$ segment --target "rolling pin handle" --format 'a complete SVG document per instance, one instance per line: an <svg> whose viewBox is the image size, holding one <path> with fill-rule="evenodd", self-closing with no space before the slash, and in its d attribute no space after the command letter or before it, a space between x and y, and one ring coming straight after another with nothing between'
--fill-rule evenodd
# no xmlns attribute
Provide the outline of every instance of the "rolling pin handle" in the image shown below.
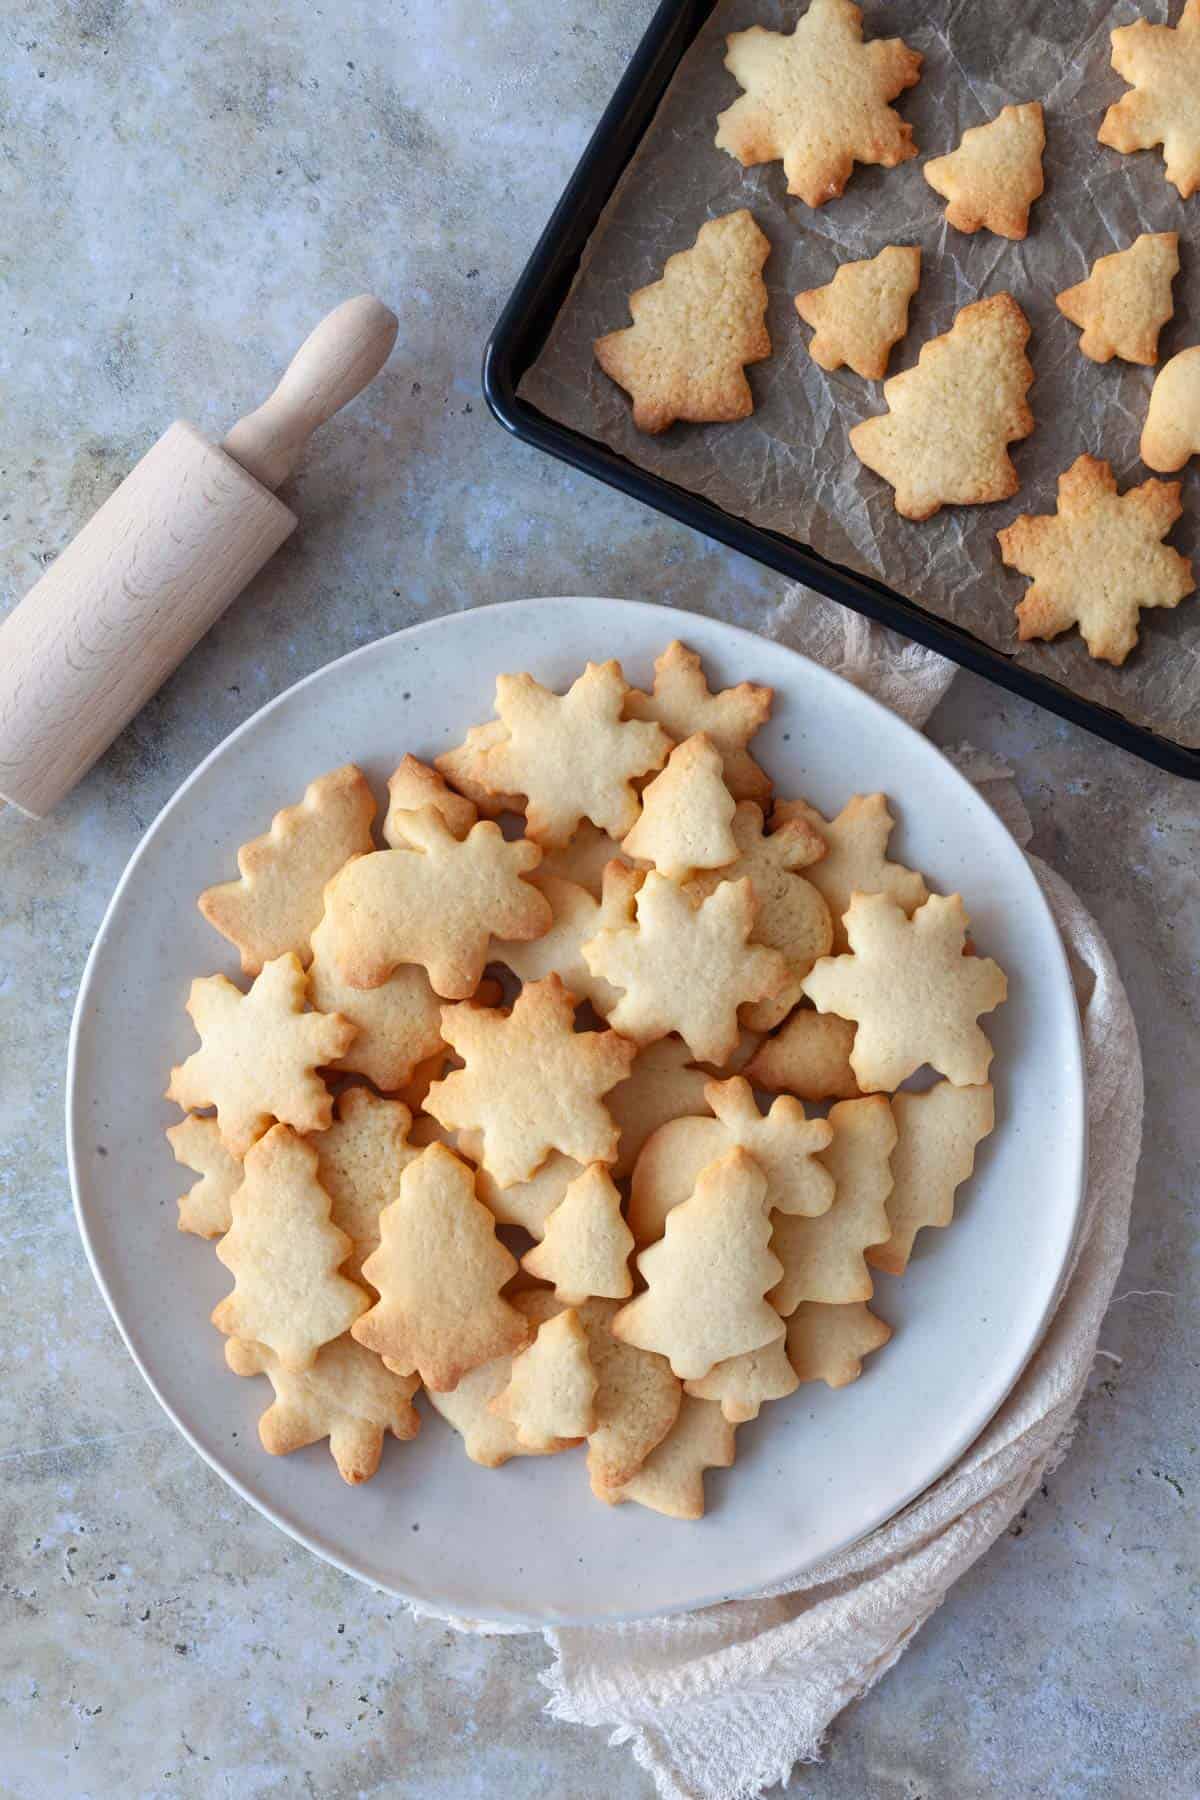
<svg viewBox="0 0 1200 1800"><path fill-rule="evenodd" d="M398 321L394 313L372 295L362 295L342 303L318 325L300 347L273 393L258 409L234 424L221 447L263 486L273 491L291 474L311 434L366 387L387 361L397 336Z"/></svg>

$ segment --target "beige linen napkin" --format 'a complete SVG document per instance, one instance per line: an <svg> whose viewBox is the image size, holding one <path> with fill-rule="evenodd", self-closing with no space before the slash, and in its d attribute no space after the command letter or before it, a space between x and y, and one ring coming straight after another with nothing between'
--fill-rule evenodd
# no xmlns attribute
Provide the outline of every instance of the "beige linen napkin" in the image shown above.
<svg viewBox="0 0 1200 1800"><path fill-rule="evenodd" d="M1088 1084L1088 1187L1078 1239L1055 1314L1037 1351L1006 1403L962 1459L898 1516L854 1547L816 1567L791 1589L691 1613L621 1626L546 1630L556 1660L543 1679L552 1692L548 1710L561 1719L608 1729L612 1743L628 1742L666 1800L746 1800L788 1777L796 1762L818 1759L824 1734L836 1714L891 1667L955 1581L1002 1533L1065 1451L1124 1251L1142 1121L1142 1073L1134 1020L1109 949L1093 921L1061 878L1034 857L1029 858L1068 948L1080 1003ZM921 727L954 676L952 664L799 587L791 589L771 632L846 677ZM1031 827L1007 770L993 758L965 748L954 756L1024 845Z"/></svg>

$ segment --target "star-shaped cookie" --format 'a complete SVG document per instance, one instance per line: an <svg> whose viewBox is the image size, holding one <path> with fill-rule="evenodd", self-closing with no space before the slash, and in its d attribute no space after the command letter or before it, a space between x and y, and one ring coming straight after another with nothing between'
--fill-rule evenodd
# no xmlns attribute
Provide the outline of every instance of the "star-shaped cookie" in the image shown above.
<svg viewBox="0 0 1200 1800"><path fill-rule="evenodd" d="M246 995L222 975L193 980L186 1009L201 1040L201 1048L172 1071L165 1097L187 1110L215 1106L222 1143L232 1156L242 1156L275 1119L301 1132L322 1131L331 1122L331 1096L315 1071L348 1051L356 1028L341 1015L304 1011L308 979L294 953L268 961Z"/></svg>
<svg viewBox="0 0 1200 1800"><path fill-rule="evenodd" d="M739 802L731 827L737 857L717 873L699 875L688 885L693 894L710 895L721 880L750 879L757 905L753 940L778 951L786 960L789 977L782 987L765 998L742 1008L742 1021L751 1031L768 1031L781 1022L800 999L802 979L819 957L828 953L834 940L830 912L819 890L801 873L827 856L826 840L807 819L796 817L766 835L761 809L753 802Z"/></svg>
<svg viewBox="0 0 1200 1800"><path fill-rule="evenodd" d="M565 695L556 695L527 674L503 675L497 679L496 708L508 735L487 752L483 760L485 779L493 786L526 796L526 836L545 848L564 846L584 817L617 838L629 830L638 815L638 802L632 780L660 768L672 746L666 734L653 722L629 721L623 717L628 686L617 661L589 663ZM516 935L497 929L496 936Z"/></svg>
<svg viewBox="0 0 1200 1800"><path fill-rule="evenodd" d="M1059 477L1057 513L1050 515L1022 515L997 534L1003 561L1031 578L1033 584L1016 608L1020 640L1051 639L1077 623L1091 656L1120 666L1137 643L1140 608L1173 608L1195 588L1191 561L1160 541L1182 514L1181 483L1150 480L1120 496L1110 464L1085 454Z"/></svg>
<svg viewBox="0 0 1200 1800"><path fill-rule="evenodd" d="M1142 20L1111 31L1111 65L1131 86L1131 90L1108 109L1098 132L1099 142L1126 154L1162 144L1166 178L1185 200L1200 187L1200 0L1186 0L1175 28Z"/></svg>
<svg viewBox="0 0 1200 1800"><path fill-rule="evenodd" d="M964 955L968 918L960 895L932 896L908 918L901 907L886 894L855 894L844 919L852 954L820 959L804 982L805 992L820 1012L832 1012L858 1023L850 1062L863 1093L892 1092L926 1062L959 1086L984 1083L992 1056L991 1044L975 1021L1004 1001L1008 989L1004 973L991 958Z"/></svg>
<svg viewBox="0 0 1200 1800"><path fill-rule="evenodd" d="M501 1188L529 1180L554 1149L582 1164L614 1160L619 1131L603 1102L603 1095L627 1076L636 1053L636 1044L614 1032L575 1032L575 999L555 974L523 988L510 1013L468 1005L443 1009L443 1035L467 1065L430 1087L425 1109L450 1130L481 1131L484 1163Z"/></svg>
<svg viewBox="0 0 1200 1800"><path fill-rule="evenodd" d="M625 991L609 1016L612 1027L643 1045L677 1031L698 1059L721 1063L738 1041L738 1007L779 991L790 978L787 963L778 952L750 942L757 911L750 881L722 882L710 897L698 900L657 872L649 873L637 893L635 923L605 930L583 948L591 971Z"/></svg>
<svg viewBox="0 0 1200 1800"><path fill-rule="evenodd" d="M812 0L790 36L755 27L728 36L726 66L746 92L719 116L715 142L745 166L782 159L788 190L814 208L842 194L855 162L893 167L917 154L911 130L888 103L919 79L922 57L897 38L863 42L861 8L850 0Z"/></svg>
<svg viewBox="0 0 1200 1800"><path fill-rule="evenodd" d="M735 800L761 799L770 792L771 780L748 753L747 743L770 717L774 690L744 681L721 691L711 692L698 655L676 639L656 658L652 693L632 688L626 697L626 713L630 718L657 721L677 744L701 732L722 752L724 783Z"/></svg>

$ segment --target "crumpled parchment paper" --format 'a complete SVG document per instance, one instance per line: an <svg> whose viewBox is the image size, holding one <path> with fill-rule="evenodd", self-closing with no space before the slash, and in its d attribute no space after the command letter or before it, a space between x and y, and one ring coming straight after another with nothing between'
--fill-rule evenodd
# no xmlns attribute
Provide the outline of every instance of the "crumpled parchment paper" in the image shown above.
<svg viewBox="0 0 1200 1800"><path fill-rule="evenodd" d="M1013 609L1029 583L1001 562L994 534L1021 512L1052 512L1058 474L1085 450L1110 461L1122 488L1148 478L1137 448L1156 369L1090 362L1078 351L1079 330L1058 313L1053 297L1086 277L1096 257L1128 246L1141 231L1179 230L1182 268L1174 287L1176 311L1160 337L1160 362L1198 338L1200 195L1185 203L1165 180L1159 151L1123 156L1098 144L1096 133L1106 107L1128 90L1110 65L1109 30L1140 15L1166 22L1166 0L1101 5L1092 0L1013 0L999 7L970 0L865 0L866 36L900 36L925 55L921 81L895 103L914 128L919 157L893 170L856 166L843 196L814 211L786 194L779 162L746 171L713 143L716 115L741 92L723 65L725 33L755 24L790 31L801 9L794 0L720 0L687 55L587 247L575 284L519 393L545 413L753 523L784 533L850 569L880 578L905 596L1124 717L1193 746L1200 743L1200 594L1171 611L1142 611L1139 645L1120 670L1092 660L1075 631L1054 643L1018 647ZM794 312L793 294L830 281L838 265L897 242L921 244L924 264L907 336L892 352L889 374L910 367L924 341L949 329L956 311L975 299L1007 288L1030 318L1035 432L1010 449L1022 483L1017 497L991 506L947 508L923 524L896 515L889 485L860 465L846 438L853 423L885 409L880 384L817 368L806 351L811 333ZM690 245L704 220L745 205L774 246L766 268L773 356L747 372L756 398L753 417L733 425L677 426L655 439L634 430L628 400L592 360L593 337L629 323L627 295L658 277L667 256ZM1003 104L1041 98L1047 116L1046 185L1023 243L953 231L920 171L924 159L954 149L964 129L992 118ZM1200 565L1200 465L1183 471L1185 513L1168 540Z"/></svg>

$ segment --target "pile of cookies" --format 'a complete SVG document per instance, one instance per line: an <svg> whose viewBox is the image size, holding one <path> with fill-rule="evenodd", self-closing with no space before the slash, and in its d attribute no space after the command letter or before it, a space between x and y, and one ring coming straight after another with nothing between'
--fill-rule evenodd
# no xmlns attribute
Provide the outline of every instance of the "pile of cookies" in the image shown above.
<svg viewBox="0 0 1200 1800"><path fill-rule="evenodd" d="M585 1444L593 1493L691 1519L704 1512L703 1470L732 1463L736 1427L808 1380L843 1386L891 1333L871 1309L872 1267L902 1274L920 1228L946 1224L993 1116L990 1044L976 1021L1006 998L1005 975L969 942L962 898L930 894L921 874L887 858L893 821L884 795L856 796L830 821L802 799L780 799L747 745L771 711L772 690L746 682L712 693L698 657L676 641L659 657L650 693L629 687L617 662L591 663L561 697L526 673L498 678L495 716L429 767L409 754L393 774L378 848L371 787L353 764L320 777L237 856L240 876L200 895L202 915L239 950L248 989L218 974L194 980L186 1007L201 1044L171 1075L167 1093L188 1115L166 1133L177 1159L201 1177L179 1201L180 1229L211 1239L234 1284L213 1313L234 1374L267 1376L276 1396L259 1423L263 1447L280 1455L325 1438L348 1483L374 1474L385 1434L414 1437L420 1386L483 1467Z"/></svg>
<svg viewBox="0 0 1200 1800"><path fill-rule="evenodd" d="M717 120L716 146L747 166L781 160L788 192L815 208L841 195L856 161L892 168L918 154L911 130L890 103L920 79L922 57L897 38L864 42L861 9L851 0L811 0L790 35L754 27L728 36L726 66L745 91ZM1033 433L1028 320L1012 294L1002 290L962 307L948 332L925 342L914 365L884 383L885 412L854 425L847 438L858 459L892 486L897 513L924 522L946 505L973 505L1011 498L1020 486L1007 446ZM1019 639L1052 639L1076 624L1091 655L1120 666L1136 643L1141 607L1175 608L1195 587L1191 562L1161 541L1181 515L1181 483L1149 480L1121 495L1109 463L1084 453L1059 478L1057 512L1022 516L998 535L1001 558L1033 582L1016 609ZM692 247L669 258L660 280L630 296L631 325L595 340L599 366L632 396L634 424L654 434L677 421L726 422L748 417L755 405L744 368L772 355L763 267L772 245L746 209L704 223ZM1112 31L1112 63L1132 87L1104 116L1098 140L1123 154L1163 144L1167 176L1184 200L1200 188L1200 0L1186 0L1176 28L1140 22ZM956 150L925 162L924 179L946 201L945 224L956 231L1025 239L1032 205L1043 192L1044 116L1040 101L1005 105L991 122L966 130ZM920 246L888 244L871 258L843 263L830 283L795 295L796 312L813 330L808 352L823 370L850 369L863 379L882 380L893 349L905 336L921 275ZM1140 235L1129 247L1098 259L1086 280L1055 296L1060 311L1083 330L1078 349L1093 362L1157 363L1159 330L1173 315L1179 239L1174 231ZM1175 472L1200 451L1200 345L1172 357L1155 380L1141 442L1142 459L1153 471Z"/></svg>

